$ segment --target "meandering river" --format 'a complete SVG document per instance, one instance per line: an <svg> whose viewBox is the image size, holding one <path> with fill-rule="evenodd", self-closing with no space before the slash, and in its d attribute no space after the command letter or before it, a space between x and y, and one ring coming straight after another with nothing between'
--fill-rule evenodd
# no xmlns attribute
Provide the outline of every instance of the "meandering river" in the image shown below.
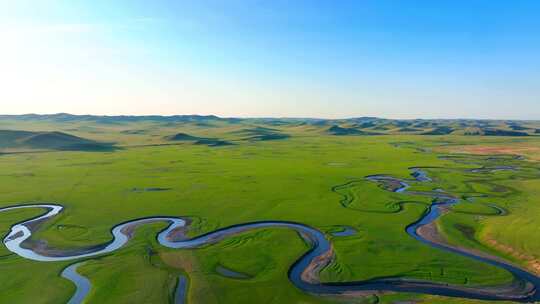
<svg viewBox="0 0 540 304"><path fill-rule="evenodd" d="M188 222L185 218L171 217L154 217L138 219L116 225L111 231L113 237L112 241L96 247L66 251L61 251L44 248L37 250L29 246L25 246L25 242L31 238L33 229L40 223L54 217L63 211L63 206L56 204L44 204L22 205L1 208L0 212L26 208L40 208L46 211L43 215L13 225L3 241L7 249L24 258L37 261L48 262L77 260L76 264L69 265L61 275L75 283L77 289L69 304L81 303L91 288L90 280L76 272L81 260L112 252L121 248L129 241L134 227L147 223L160 221L168 223L168 227L157 235L158 242L164 247L183 249L189 249L215 243L234 235L254 229L269 228L285 228L294 230L311 244L311 249L298 259L289 270L288 277L296 287L308 293L319 295L339 294L357 292L379 292L383 291L406 292L484 300L502 300L524 302L540 300L540 278L512 264L486 254L477 254L472 251L455 247L424 236L419 232L422 228L433 223L442 213L445 208L458 202L457 198L443 192L410 192L411 195L428 195L434 197L434 202L420 219L406 228L406 232L412 237L425 244L451 253L460 255L507 270L516 278L516 284L509 286L474 288L427 281L396 278L378 279L356 282L341 282L325 283L318 280L318 272L329 264L333 253L329 237L320 230L301 223L280 221L266 221L245 223L223 228L186 240L176 240L173 236L176 229L186 226ZM383 184L387 190L407 194L409 187L409 181L382 175L367 176L368 180ZM187 279L182 275L177 286L176 303L184 303L186 296ZM416 183L432 181L422 169L412 168Z"/></svg>

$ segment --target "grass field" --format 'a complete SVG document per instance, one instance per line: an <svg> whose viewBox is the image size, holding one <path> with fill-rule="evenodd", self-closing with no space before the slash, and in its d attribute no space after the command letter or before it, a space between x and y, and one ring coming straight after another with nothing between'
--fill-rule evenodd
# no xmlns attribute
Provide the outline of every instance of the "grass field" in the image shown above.
<svg viewBox="0 0 540 304"><path fill-rule="evenodd" d="M513 145L508 138L453 135L428 136L424 135L338 136L327 134L310 125L272 126L252 123L249 127L220 122L213 127L190 124L167 126L148 122L123 124L58 123L47 122L2 122L3 127L37 131L62 131L99 142L116 142L115 148L99 151L17 148L0 155L0 207L21 203L56 202L66 206L65 212L42 225L33 238L45 240L53 247L69 248L99 244L111 240L110 230L115 224L140 217L163 215L188 217L194 220L188 235L194 236L237 223L267 220L283 220L300 222L328 232L339 226L350 226L359 232L355 236L331 237L337 257L321 273L321 280L327 282L357 281L381 277L406 277L470 286L487 286L510 282L513 278L506 271L423 245L406 234L405 227L423 215L431 198L388 192L363 178L368 175L383 174L409 179L410 167L425 166L433 182L412 185L412 190L430 191L443 189L465 200L441 218L436 225L449 243L488 252L540 273L540 243L540 229L536 222L539 213L540 165L530 153L540 145L540 139L534 136L519 138L519 147L528 147L525 160L494 152L497 157L485 156L478 147ZM288 268L309 248L296 233L283 229L263 229L242 234L197 250L174 250L161 247L154 237L165 224L153 224L138 228L136 236L127 246L112 254L90 259L79 269L92 282L93 287L85 303L167 303L172 301L178 276L183 273L189 280L188 303L394 303L416 300L428 303L479 303L475 301L410 294L383 294L361 297L320 297L306 294L295 288L287 278ZM76 288L59 276L62 269L74 261L43 263L23 259L1 247L0 303L66 303ZM0 229L7 232L12 224L39 214L39 210L21 210L0 213ZM231 145L210 145L192 140L168 141L167 137L179 133L230 142ZM215 271L220 266L245 274L243 279L228 278ZM471 172L470 168L511 166L517 170ZM502 208L509 213L500 216L490 203Z"/></svg>

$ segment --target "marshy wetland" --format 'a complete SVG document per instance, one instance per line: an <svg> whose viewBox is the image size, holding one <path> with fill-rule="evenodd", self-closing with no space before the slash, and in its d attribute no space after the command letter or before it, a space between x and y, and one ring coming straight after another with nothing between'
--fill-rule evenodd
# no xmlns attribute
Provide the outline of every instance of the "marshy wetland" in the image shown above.
<svg viewBox="0 0 540 304"><path fill-rule="evenodd" d="M4 118L1 125L8 130L20 129L25 132L3 132L10 135L1 150L0 230L6 231L0 257L2 267L0 302L15 303L251 303L255 301L267 303L441 303L538 302L540 259L539 231L535 222L539 212L540 166L532 152L540 146L536 135L514 137L455 134L400 134L404 123L374 122L365 130L350 122L240 120L194 117L172 122L151 120L110 122L76 119L69 121L50 118L32 122ZM377 123L397 126L381 135ZM429 122L433 132L449 128ZM32 146L32 136L39 136L39 146ZM410 122L410 127L421 128L420 122ZM490 153L479 153L484 145ZM505 146L520 147L510 152ZM56 140L52 146L42 144Z"/></svg>

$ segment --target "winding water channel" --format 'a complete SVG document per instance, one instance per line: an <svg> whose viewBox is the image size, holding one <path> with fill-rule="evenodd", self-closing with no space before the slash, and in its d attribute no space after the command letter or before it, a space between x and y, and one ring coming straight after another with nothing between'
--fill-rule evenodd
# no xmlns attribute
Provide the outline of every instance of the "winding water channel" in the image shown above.
<svg viewBox="0 0 540 304"><path fill-rule="evenodd" d="M419 280L396 278L388 278L354 282L321 283L318 278L319 272L331 262L333 254L331 243L326 234L317 229L301 223L280 221L266 221L245 223L223 228L186 240L179 240L174 237L174 231L189 224L185 219L176 217L155 217L138 219L116 225L111 231L113 237L112 241L96 247L63 251L46 248L35 249L25 244L39 224L63 212L63 206L56 204L45 204L23 205L1 208L0 213L11 210L27 208L39 208L47 210L45 214L13 225L3 241L6 247L14 253L24 258L37 261L48 262L78 260L78 262L69 266L62 272L62 276L74 282L77 289L69 304L81 303L91 288L89 280L78 273L77 268L81 264L80 260L112 252L122 247L129 241L134 227L151 222L167 222L169 226L157 235L158 242L165 247L183 249L191 249L218 242L228 237L254 229L267 228L286 228L295 230L307 241L311 244L311 249L298 259L289 269L288 277L295 286L305 292L318 295L327 295L357 292L370 292L375 293L384 291L407 292L493 301L500 300L527 302L540 300L540 278L518 267L499 258L451 246L419 233L421 229L431 224L451 205L458 203L458 199L446 193L434 191L430 192L410 192L411 195L428 195L434 198L434 202L420 219L406 228L406 232L412 237L425 244L451 253L460 255L507 270L515 277L515 283L509 286L481 287L469 287ZM367 176L366 179L380 184L387 190L408 194L409 181L382 175ZM187 278L181 275L177 284L176 303L184 303L187 291ZM424 171L418 168L412 168L415 182L426 182L431 180Z"/></svg>
<svg viewBox="0 0 540 304"><path fill-rule="evenodd" d="M88 279L77 272L77 268L85 262L79 262L81 263L76 263L69 266L62 271L61 276L73 282L76 286L76 291L67 304L78 304L82 302L90 290L92 285Z"/></svg>

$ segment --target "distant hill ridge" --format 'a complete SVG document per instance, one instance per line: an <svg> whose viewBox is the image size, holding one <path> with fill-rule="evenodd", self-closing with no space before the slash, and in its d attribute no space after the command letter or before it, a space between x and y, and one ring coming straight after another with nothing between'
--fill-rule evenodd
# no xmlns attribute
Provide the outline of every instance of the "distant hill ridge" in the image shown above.
<svg viewBox="0 0 540 304"><path fill-rule="evenodd" d="M10 148L14 149L19 148L27 148L49 150L68 150L81 151L108 150L113 149L112 144L99 142L56 131L50 132L37 132L13 130L0 130L0 148Z"/></svg>
<svg viewBox="0 0 540 304"><path fill-rule="evenodd" d="M269 123L278 122L285 123L293 121L303 121L315 124L323 122L331 122L344 121L354 123L367 123L367 125L374 123L379 124L382 122L397 122L403 127L417 123L416 127L429 125L430 123L437 122L441 123L448 122L462 122L470 124L481 122L506 122L513 130L524 130L519 122L528 122L526 121L540 122L540 120L522 120L480 119L420 119L392 119L373 117L356 117L337 119L313 118L306 117L290 118L273 118L269 117L261 118L249 118L221 117L214 115L200 115L196 114L186 115L81 115L65 113L57 113L55 114L24 114L16 115L0 114L0 119L44 120L68 121L75 120L82 120L105 121L109 120L124 121L137 121L148 120L171 121L221 120L238 122L246 120L254 120Z"/></svg>
<svg viewBox="0 0 540 304"><path fill-rule="evenodd" d="M200 129L205 128L223 129L219 136L236 136L235 140L260 141L288 139L297 131L340 136L347 135L352 136L375 135L396 135L400 134L441 136L448 135L481 136L540 136L540 121L498 120L452 119L389 119L373 117L357 117L342 119L301 118L224 118L213 115L173 115L169 116L151 115L138 116L128 115L105 116L91 115L75 115L64 113L42 115L36 114L14 115L0 115L0 122L11 122L15 127L20 122L32 122L55 123L70 125L74 123L87 124L99 124L131 128L130 124L142 122L150 124L159 124L159 127L180 128L187 125ZM191 135L178 133L166 139L173 141L193 141L202 140L207 143L211 138L204 138L190 137ZM145 134L138 125L135 129L122 130L123 134Z"/></svg>

